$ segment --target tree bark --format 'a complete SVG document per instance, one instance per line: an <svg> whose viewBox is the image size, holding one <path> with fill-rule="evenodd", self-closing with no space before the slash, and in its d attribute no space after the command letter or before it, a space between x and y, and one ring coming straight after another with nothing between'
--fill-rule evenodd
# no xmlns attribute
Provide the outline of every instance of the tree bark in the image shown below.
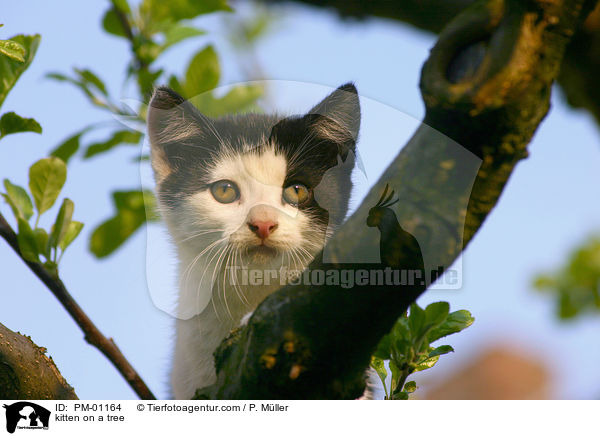
<svg viewBox="0 0 600 436"><path fill-rule="evenodd" d="M364 19L374 17L401 21L422 30L438 33L459 13L476 0L378 0L371 1L351 0L262 0L268 4L298 3L335 12L342 18ZM570 106L587 110L594 116L596 123L600 124L600 90L596 85L596 79L600 74L600 58L598 54L600 47L600 10L598 7L577 29L566 51L562 65L562 70L557 80ZM596 2L586 2L586 8Z"/></svg>
<svg viewBox="0 0 600 436"><path fill-rule="evenodd" d="M390 165L356 212L343 226L308 269L315 270L363 269L386 266L382 259L398 257L406 247L399 241L386 240L387 251L371 263L366 259L383 246L376 230L365 225L369 213L389 183L399 200L394 210L399 225L419 239L427 271L449 268L480 227L497 202L510 175L519 161L527 156L527 145L548 110L551 86L558 73L566 46L579 24L594 4L583 0L486 0L475 3L445 27L422 70L421 88L426 107L424 123ZM335 286L298 284L286 286L270 296L258 307L246 327L240 329L224 342L216 353L217 383L198 392L196 398L320 398L347 399L359 397L364 388L363 372L378 341L425 288L419 285L395 286L358 285L348 289ZM353 254L358 263L352 263Z"/></svg>
<svg viewBox="0 0 600 436"><path fill-rule="evenodd" d="M73 389L62 376L51 357L46 356L46 349L38 346L28 337L12 331L0 323L0 398L8 400L25 399L54 400L69 400L78 399Z"/></svg>
<svg viewBox="0 0 600 436"><path fill-rule="evenodd" d="M106 338L71 295L58 275L49 271L40 262L31 262L25 259L20 250L17 236L0 212L0 237L4 239L27 266L44 284L57 299L81 329L87 342L95 347L107 357L141 399L156 399L149 388L120 350L112 338ZM23 399L37 399L34 397L22 397ZM20 351L9 349L15 352Z"/></svg>
<svg viewBox="0 0 600 436"><path fill-rule="evenodd" d="M405 22L417 28L431 32L438 33L457 15L467 7L473 4L476 0L372 0L368 1L360 0L261 0L265 3L272 4L299 3L335 12L342 18L363 19L374 17L396 20Z"/></svg>

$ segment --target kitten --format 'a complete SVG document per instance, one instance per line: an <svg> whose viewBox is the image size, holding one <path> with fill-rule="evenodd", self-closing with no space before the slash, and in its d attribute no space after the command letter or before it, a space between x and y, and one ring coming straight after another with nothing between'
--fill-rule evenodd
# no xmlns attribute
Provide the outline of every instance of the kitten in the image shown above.
<svg viewBox="0 0 600 436"><path fill-rule="evenodd" d="M179 261L179 289L175 349L171 380L172 393L176 399L190 399L198 389L216 382L213 352L231 330L268 295L278 289L290 270L302 270L323 247L331 233L342 221L347 213L356 141L360 122L360 108L356 88L350 83L340 87L304 115L285 117L272 115L250 114L212 119L202 114L190 103L168 88L158 88L153 95L148 111L148 127L159 208L177 249ZM262 273L263 280L257 283L248 280L257 269Z"/></svg>

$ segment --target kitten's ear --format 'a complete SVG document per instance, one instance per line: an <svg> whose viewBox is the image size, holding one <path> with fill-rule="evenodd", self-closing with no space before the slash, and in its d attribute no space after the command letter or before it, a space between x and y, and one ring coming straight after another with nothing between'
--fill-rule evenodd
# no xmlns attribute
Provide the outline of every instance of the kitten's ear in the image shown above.
<svg viewBox="0 0 600 436"><path fill-rule="evenodd" d="M151 160L155 175L158 181L162 180L173 171L172 162L176 159L172 154L182 150L178 145L183 145L190 140L198 140L213 129L211 120L202 114L188 101L171 89L166 87L159 87L154 92L148 108L147 119L148 131L151 147Z"/></svg>
<svg viewBox="0 0 600 436"><path fill-rule="evenodd" d="M360 125L360 105L356 87L351 83L346 83L338 88L332 93L310 110L308 115L313 117L312 123L314 129L318 136L340 144L349 144L353 149L357 138Z"/></svg>

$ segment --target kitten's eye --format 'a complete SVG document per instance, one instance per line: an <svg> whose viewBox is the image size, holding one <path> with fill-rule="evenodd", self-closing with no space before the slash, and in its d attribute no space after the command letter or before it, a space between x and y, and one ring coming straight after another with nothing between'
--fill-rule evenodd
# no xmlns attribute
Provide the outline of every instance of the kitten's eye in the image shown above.
<svg viewBox="0 0 600 436"><path fill-rule="evenodd" d="M218 202L226 204L234 202L240 198L240 194L239 189L235 183L231 181L227 180L222 180L215 182L210 186L210 190L213 196Z"/></svg>
<svg viewBox="0 0 600 436"><path fill-rule="evenodd" d="M294 206L300 205L304 203L309 199L310 195L309 191L307 187L299 183L295 183L283 189L283 199L288 203Z"/></svg>

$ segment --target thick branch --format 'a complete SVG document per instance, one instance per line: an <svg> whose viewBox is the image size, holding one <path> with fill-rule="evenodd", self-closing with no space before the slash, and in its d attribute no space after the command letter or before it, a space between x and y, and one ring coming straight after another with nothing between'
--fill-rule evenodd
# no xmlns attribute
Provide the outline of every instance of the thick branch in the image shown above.
<svg viewBox="0 0 600 436"><path fill-rule="evenodd" d="M35 275L40 279L59 301L84 333L86 341L100 350L116 368L141 399L155 399L153 394L111 338L105 337L69 293L61 280L47 271L41 264L27 261L22 256L18 244L16 235L4 217L0 213L0 234Z"/></svg>
<svg viewBox="0 0 600 436"><path fill-rule="evenodd" d="M402 21L424 30L439 33L456 15L475 2L475 0L372 0L368 1L360 0L293 0L294 3L300 3L337 12L340 17L362 19L370 17L377 17ZM263 2L271 4L282 4L291 2L291 0L263 0Z"/></svg>
<svg viewBox="0 0 600 436"><path fill-rule="evenodd" d="M34 399L57 400L67 400L78 399L73 389L62 376L52 359L46 355L46 349L36 345L30 338L14 332L0 324L0 399Z"/></svg>
<svg viewBox="0 0 600 436"><path fill-rule="evenodd" d="M299 3L334 11L340 16L361 19L372 17L391 19L403 22L422 30L438 33L460 12L476 0L382 0L369 1L355 0L263 0L263 2L270 4ZM596 9L578 29L567 49L563 60L561 72L557 80L571 106L588 110L595 118L600 125L600 91L596 85L596 79L600 74L600 59L597 54L600 47L600 9ZM587 5L596 4L591 0Z"/></svg>
<svg viewBox="0 0 600 436"><path fill-rule="evenodd" d="M518 161L527 155L526 147L548 109L551 85L557 75L565 47L581 19L584 0L527 1L515 0L479 1L461 14L445 28L422 71L421 87L427 111L424 123L391 164L357 211L342 227L325 249L326 262L320 258L311 264L310 270L333 270L410 266L407 240L400 231L384 236L366 225L368 216L387 183L394 188L399 199L394 211L401 228L416 236L421 247L426 270L449 267L460 254L497 202L505 184ZM302 284L287 286L267 298L256 310L248 325L224 342L216 354L217 384L198 392L198 398L357 398L364 387L362 374L379 339L425 288L421 286L355 286L350 289ZM381 248L381 263L368 264L368 253L378 253ZM352 255L360 262L351 266Z"/></svg>
<svg viewBox="0 0 600 436"><path fill-rule="evenodd" d="M600 90L597 85L597 79L600 75L600 58L597 53L600 48L600 7L595 9L573 37L566 51L558 81L569 103L573 107L588 110L594 117L597 124L600 124Z"/></svg>

